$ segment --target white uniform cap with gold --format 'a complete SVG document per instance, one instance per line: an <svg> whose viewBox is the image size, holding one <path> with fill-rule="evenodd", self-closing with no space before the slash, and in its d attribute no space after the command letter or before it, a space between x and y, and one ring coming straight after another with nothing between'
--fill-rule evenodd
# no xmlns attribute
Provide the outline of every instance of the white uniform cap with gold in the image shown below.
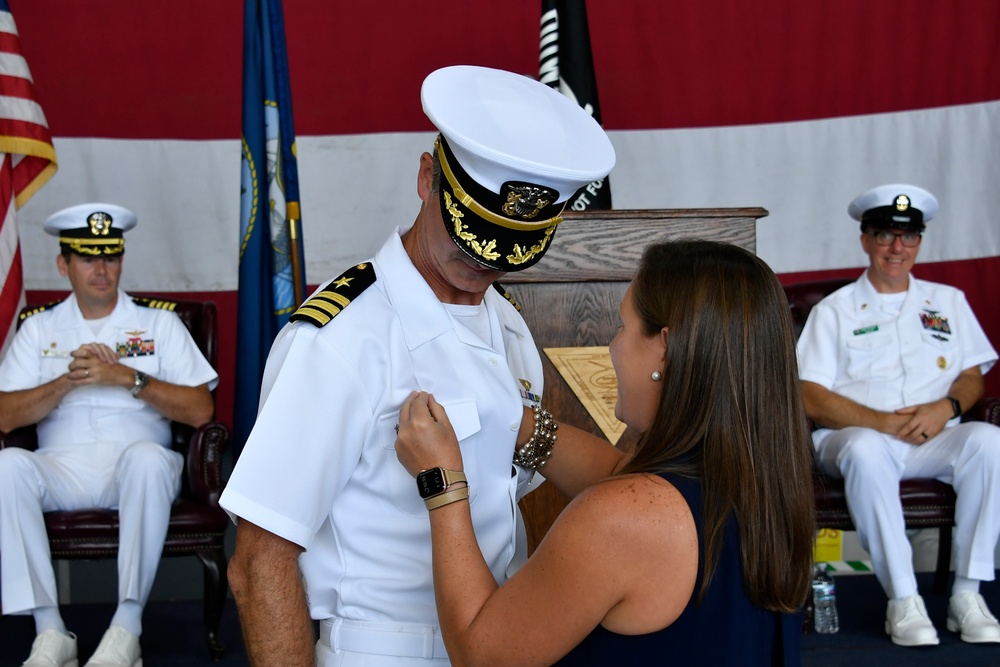
<svg viewBox="0 0 1000 667"><path fill-rule="evenodd" d="M87 203L60 210L49 217L44 224L45 231L59 238L61 248L84 256L121 255L124 251L124 242L123 233L137 225L137 217L133 212L120 206L107 203Z"/></svg>
<svg viewBox="0 0 1000 667"><path fill-rule="evenodd" d="M442 167L441 204L444 222L456 244L478 262L490 268L503 271L522 271L537 262L547 249L568 199L581 187L607 176L615 164L615 152L605 132L588 113L562 94L533 79L502 70L463 65L442 68L431 73L424 81L421 92L423 110L443 136L435 148Z"/></svg>
<svg viewBox="0 0 1000 667"><path fill-rule="evenodd" d="M894 228L908 231L923 232L926 222L932 219L938 210L938 203L933 194L917 186L906 184L887 184L878 186L856 197L849 205L848 212L851 217L861 222L862 232L865 228L886 229Z"/></svg>

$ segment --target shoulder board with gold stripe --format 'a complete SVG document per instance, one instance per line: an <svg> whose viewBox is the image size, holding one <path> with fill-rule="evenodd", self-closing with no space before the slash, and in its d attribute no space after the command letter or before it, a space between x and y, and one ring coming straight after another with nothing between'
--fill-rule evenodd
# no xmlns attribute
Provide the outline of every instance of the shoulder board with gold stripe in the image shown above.
<svg viewBox="0 0 1000 667"><path fill-rule="evenodd" d="M373 266L369 263L362 263L346 271L340 276L329 283L326 288L312 296L290 316L290 321L303 321L308 322L318 327L322 327L328 323L367 288L375 282L376 276Z"/></svg>
<svg viewBox="0 0 1000 667"><path fill-rule="evenodd" d="M500 293L519 313L521 309L519 304L515 301L511 294L498 282L494 282L493 286L499 294Z"/></svg>
<svg viewBox="0 0 1000 667"><path fill-rule="evenodd" d="M132 300L137 306L174 311L178 304L172 301L147 297L133 297Z"/></svg>
<svg viewBox="0 0 1000 667"><path fill-rule="evenodd" d="M51 308L63 302L63 298L55 301L28 309L21 312L19 316L19 321L21 322L34 315Z"/></svg>

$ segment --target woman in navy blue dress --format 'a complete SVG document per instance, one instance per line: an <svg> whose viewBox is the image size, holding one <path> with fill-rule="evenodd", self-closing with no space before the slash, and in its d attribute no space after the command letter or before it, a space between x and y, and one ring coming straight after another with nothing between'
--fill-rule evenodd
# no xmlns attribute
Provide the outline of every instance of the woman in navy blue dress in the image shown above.
<svg viewBox="0 0 1000 667"><path fill-rule="evenodd" d="M802 622L799 613L809 590L814 529L810 448L799 388L792 327L783 290L766 264L742 248L708 241L681 241L650 245L620 306L621 326L609 348L618 381L617 417L642 436L627 455L582 431L560 423L555 443L548 438L555 428L544 412L527 410L514 462L531 467L544 462L544 477L573 498L526 564L499 586L476 546L465 481L457 481L426 500L432 528L435 591L443 636L452 664L566 665L655 664L742 665L798 665ZM462 456L444 409L427 393L417 392L401 407L397 454L412 475L434 468L462 471Z"/></svg>

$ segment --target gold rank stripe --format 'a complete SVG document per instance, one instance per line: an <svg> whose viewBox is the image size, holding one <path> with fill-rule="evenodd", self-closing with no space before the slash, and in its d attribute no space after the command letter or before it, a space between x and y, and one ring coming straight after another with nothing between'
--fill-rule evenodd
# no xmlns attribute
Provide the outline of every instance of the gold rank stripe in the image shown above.
<svg viewBox="0 0 1000 667"><path fill-rule="evenodd" d="M133 302L139 306L165 310L170 311L175 311L178 302L147 297L133 297Z"/></svg>
<svg viewBox="0 0 1000 667"><path fill-rule="evenodd" d="M18 326L27 318L44 311L57 305L64 300L60 299L44 305L29 307L24 308L19 315L19 319Z"/></svg>
<svg viewBox="0 0 1000 667"><path fill-rule="evenodd" d="M521 307L515 300L509 292L498 282L494 282L493 285L494 289L498 292L520 313Z"/></svg>
<svg viewBox="0 0 1000 667"><path fill-rule="evenodd" d="M368 287L375 282L376 276L371 263L362 263L346 271L340 276L330 282L325 289L317 293L296 310L290 318L290 321L302 321L310 323L318 327L322 327L326 325L364 291Z"/></svg>

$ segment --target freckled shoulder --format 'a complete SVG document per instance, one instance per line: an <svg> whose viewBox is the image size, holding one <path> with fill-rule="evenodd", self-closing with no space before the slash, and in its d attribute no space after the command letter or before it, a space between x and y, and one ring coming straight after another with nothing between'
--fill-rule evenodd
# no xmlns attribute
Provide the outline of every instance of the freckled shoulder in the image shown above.
<svg viewBox="0 0 1000 667"><path fill-rule="evenodd" d="M318 292L299 307L290 317L290 321L302 321L310 323L317 327L325 326L365 290L375 282L376 274L371 263L361 263L349 269L328 284L326 288Z"/></svg>

